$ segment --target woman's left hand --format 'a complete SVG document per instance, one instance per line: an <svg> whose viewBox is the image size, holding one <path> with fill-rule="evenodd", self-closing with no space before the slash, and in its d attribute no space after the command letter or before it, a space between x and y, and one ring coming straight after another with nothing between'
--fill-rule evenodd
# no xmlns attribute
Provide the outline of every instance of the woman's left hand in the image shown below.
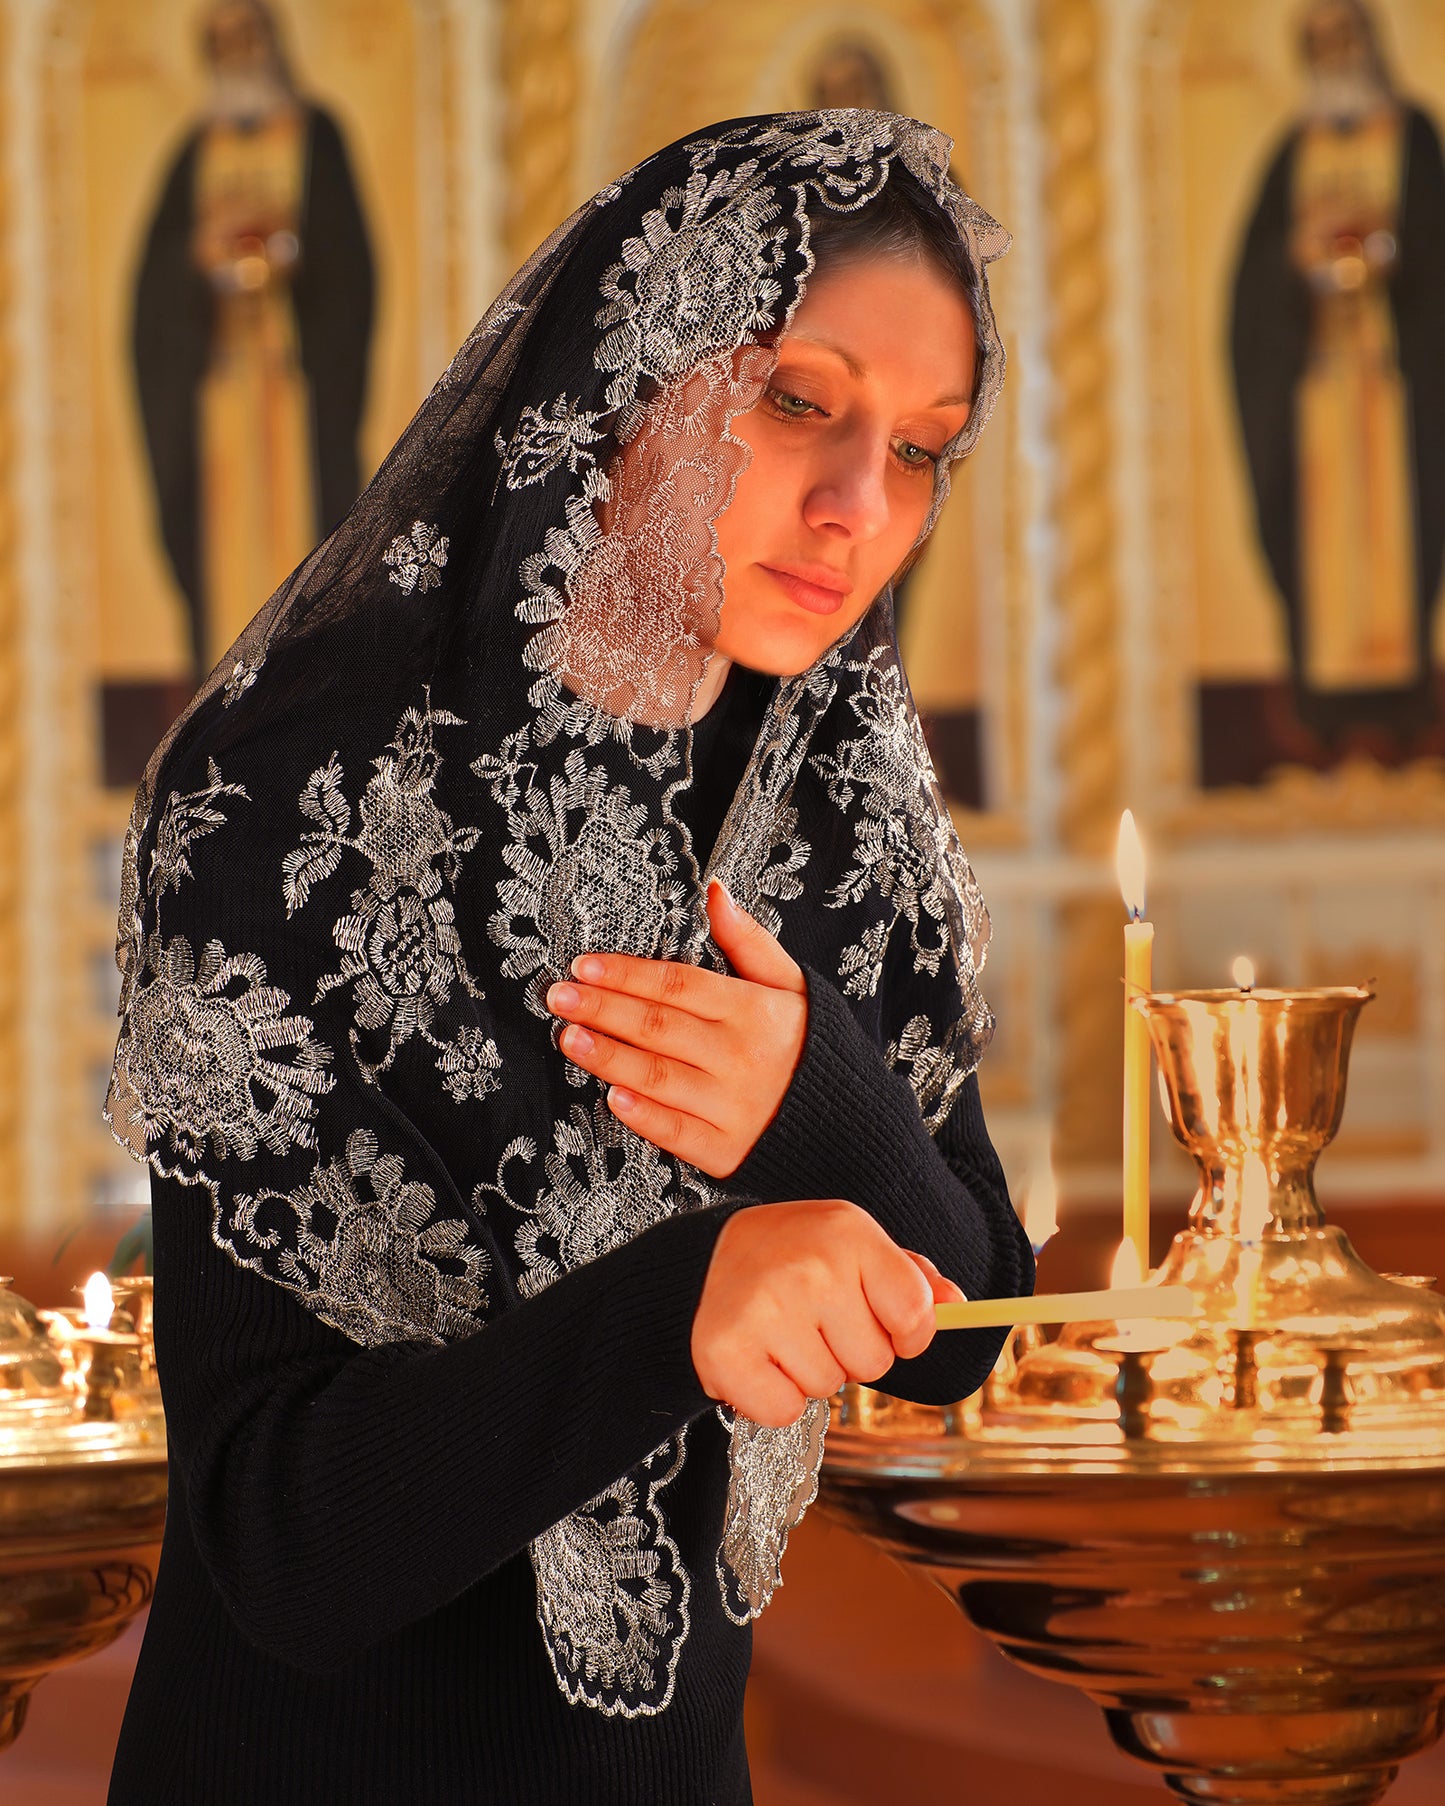
<svg viewBox="0 0 1445 1806"><path fill-rule="evenodd" d="M553 984L546 999L549 1010L568 1021L559 1043L569 1059L608 1084L608 1106L635 1133L716 1178L726 1178L740 1166L780 1106L802 1054L809 1006L803 972L779 943L714 881L707 894L712 937L739 976L727 976L674 961L646 960L616 953L589 953L573 961L573 982Z"/></svg>

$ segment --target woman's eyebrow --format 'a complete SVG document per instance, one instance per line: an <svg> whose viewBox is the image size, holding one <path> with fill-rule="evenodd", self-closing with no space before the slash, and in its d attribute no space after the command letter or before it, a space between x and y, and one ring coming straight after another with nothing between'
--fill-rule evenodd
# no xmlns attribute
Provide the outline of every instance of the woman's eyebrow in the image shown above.
<svg viewBox="0 0 1445 1806"><path fill-rule="evenodd" d="M839 358L854 377L863 381L868 375L868 368L845 348L828 339L794 329L779 346L780 354L789 343L800 344L826 352ZM960 394L944 396L930 405L939 409L972 405L972 394Z"/></svg>

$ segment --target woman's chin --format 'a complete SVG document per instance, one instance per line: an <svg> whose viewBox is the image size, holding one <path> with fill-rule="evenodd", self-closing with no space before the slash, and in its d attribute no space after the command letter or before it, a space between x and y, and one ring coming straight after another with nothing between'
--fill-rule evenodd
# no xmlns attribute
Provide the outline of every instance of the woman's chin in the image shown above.
<svg viewBox="0 0 1445 1806"><path fill-rule="evenodd" d="M809 632L803 623L769 626L762 629L740 632L725 643L719 638L718 649L733 662L756 672L781 678L793 677L809 670L836 642L848 624L836 617L821 617L836 630L824 638L815 624Z"/></svg>

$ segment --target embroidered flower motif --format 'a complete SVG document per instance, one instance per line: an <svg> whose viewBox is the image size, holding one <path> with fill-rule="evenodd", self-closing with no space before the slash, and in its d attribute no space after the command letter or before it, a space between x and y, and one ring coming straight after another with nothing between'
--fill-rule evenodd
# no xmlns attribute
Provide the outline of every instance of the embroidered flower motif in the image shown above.
<svg viewBox="0 0 1445 1806"><path fill-rule="evenodd" d="M381 1154L374 1134L359 1129L347 1141L345 1158L318 1164L305 1184L286 1194L270 1190L236 1197L229 1222L217 1204L214 1238L244 1266L260 1267L296 1293L310 1310L358 1344L369 1347L404 1340L445 1342L474 1333L488 1305L484 1283L492 1263L484 1249L468 1241L462 1221L438 1214L437 1198L429 1185L407 1180L400 1157Z"/></svg>
<svg viewBox="0 0 1445 1806"><path fill-rule="evenodd" d="M789 799L808 740L793 684L781 689L760 734L754 759L718 835L709 873L720 878L736 901L774 936L781 930L779 903L795 900L804 891L800 874L811 857L812 847L799 833L799 812ZM812 703L816 713L825 708L836 688L834 681L814 677Z"/></svg>
<svg viewBox="0 0 1445 1806"><path fill-rule="evenodd" d="M636 1718L660 1714L671 1700L679 1656L689 1630L690 1580L656 1500L683 1464L685 1433L662 1445L643 1465L535 1539L530 1547L538 1593L538 1616L559 1686L571 1703L585 1703L605 1715Z"/></svg>
<svg viewBox="0 0 1445 1806"><path fill-rule="evenodd" d="M611 784L604 768L590 768L575 748L545 789L529 786L519 806L505 808L510 838L501 855L514 876L497 886L502 905L489 920L489 934L505 954L501 969L508 977L529 979L525 1001L536 1015L548 1017L543 998L548 985L566 973L577 955L601 947L649 958L669 958L677 951L687 924L687 894L676 876L676 859L663 826L648 824L647 806L633 802L625 786Z"/></svg>
<svg viewBox="0 0 1445 1806"><path fill-rule="evenodd" d="M625 408L635 400L645 376L662 382L684 375L702 361L753 340L775 324L783 289L776 273L787 253L789 227L771 187L758 180L755 162L734 172L694 170L685 187L665 190L658 205L643 216L641 235L623 241L621 259L604 273L600 288L605 302L594 322L603 334L594 352L597 370L611 375L605 398L609 408Z"/></svg>
<svg viewBox="0 0 1445 1806"><path fill-rule="evenodd" d="M147 1148L165 1136L173 1152L188 1161L201 1162L208 1147L214 1158L252 1159L262 1146L279 1155L295 1147L314 1147L315 1099L333 1089L329 1049L311 1038L312 1022L302 1015L288 1016L289 994L268 982L265 964L253 954L227 955L219 940L207 942L198 961L183 935L164 943L157 932L146 943L145 979L134 992L120 1058L136 1119L117 1131L135 1128ZM294 1052L290 1061L274 1057L285 1048Z"/></svg>
<svg viewBox="0 0 1445 1806"><path fill-rule="evenodd" d="M167 888L179 890L182 879L193 875L187 854L191 843L226 824L226 813L215 805L222 796L250 800L244 785L224 783L214 759L208 759L208 782L204 788L189 793L171 792L158 824L151 862L150 886L153 894L163 894Z"/></svg>
<svg viewBox="0 0 1445 1806"><path fill-rule="evenodd" d="M595 456L588 448L605 436L596 427L602 416L582 408L562 394L547 408L524 407L510 441L497 432L494 444L502 459L501 476L510 491L541 482L564 464L572 475L595 464Z"/></svg>
<svg viewBox="0 0 1445 1806"><path fill-rule="evenodd" d="M591 1112L574 1105L568 1120L554 1124L554 1150L543 1161L548 1187L537 1199L516 1235L516 1247L525 1269L517 1285L523 1296L534 1296L563 1274L626 1243L677 1208L698 1206L711 1200L711 1190L691 1168L673 1162L620 1123L600 1098Z"/></svg>
<svg viewBox="0 0 1445 1806"><path fill-rule="evenodd" d="M399 586L404 594L423 593L441 584L441 570L447 563L449 537L441 535L436 527L418 520L413 523L409 537L404 534L394 537L383 556L384 562L390 567L389 581Z"/></svg>
<svg viewBox="0 0 1445 1806"><path fill-rule="evenodd" d="M761 1614L780 1581L781 1562L790 1532L816 1498L829 1410L827 1399L810 1399L797 1421L782 1427L765 1426L720 1408L717 1416L730 1431L729 1482L722 1538L716 1568L724 1610L740 1626Z"/></svg>
<svg viewBox="0 0 1445 1806"><path fill-rule="evenodd" d="M936 1132L948 1116L967 1075L977 1063L975 1026L961 1018L952 1024L938 1045L932 1045L932 1026L927 1014L916 1014L905 1024L898 1038L888 1044L884 1056L889 1067L904 1071L917 1097L920 1113L930 1133Z"/></svg>
<svg viewBox="0 0 1445 1806"><path fill-rule="evenodd" d="M451 387L471 359L472 352L487 341L500 339L508 325L526 312L524 305L516 300L503 299L496 302L470 331L435 385L436 389L445 390Z"/></svg>
<svg viewBox="0 0 1445 1806"><path fill-rule="evenodd" d="M243 658L235 661L223 689L223 707L230 707L250 688L254 685L265 662L264 656L253 663Z"/></svg>
<svg viewBox="0 0 1445 1806"><path fill-rule="evenodd" d="M437 1052L446 1091L458 1102L484 1096L499 1085L500 1054L478 1029L443 1040L433 1031L457 984L477 1002L484 996L466 968L448 890L460 876L460 856L477 845L478 829L457 829L433 797L441 760L434 743L436 726L462 726L459 716L431 707L429 698L425 710L407 709L388 748L373 761L374 771L360 800L360 831L352 832L351 806L343 791L344 774L337 755L311 775L299 801L302 813L317 824L283 860L283 891L289 916L305 905L313 887L336 871L344 849L359 851L372 865L370 879L351 894L352 909L333 924L333 940L345 955L338 970L319 979L317 1001L339 986L353 984L354 1023L350 1041L367 1078L389 1069L401 1047L417 1035ZM387 1050L374 1064L363 1057L360 1034L388 1033Z"/></svg>
<svg viewBox="0 0 1445 1806"><path fill-rule="evenodd" d="M844 954L840 971L848 995L871 996L877 989L893 924L905 917L910 925L915 971L935 975L951 946L943 876L952 872L953 834L927 781L932 765L899 668L877 649L864 664L848 666L861 680L849 703L865 732L844 742L836 755L820 754L811 763L827 781L828 794L842 811L854 810L855 863L829 893L829 907L838 908L859 900L872 888L893 905L893 922L874 924Z"/></svg>
<svg viewBox="0 0 1445 1806"><path fill-rule="evenodd" d="M518 619L540 628L524 649L528 667L548 674L548 682L534 687L530 700L543 711L536 731L542 744L556 725L576 733L586 718L553 702L559 679L585 672L589 694L605 700L605 707L584 706L611 726L633 719L679 727L684 723L720 618L723 572L713 525L728 503L749 454L727 431L732 416L755 403L774 359L770 349L754 349L706 362L658 391L632 429L631 454L609 478L610 526L604 531L592 509L590 492L568 499L565 526L546 533L542 552L523 561ZM669 742L665 761L676 764L679 750Z"/></svg>
<svg viewBox="0 0 1445 1806"><path fill-rule="evenodd" d="M438 1056L437 1069L442 1075L445 1090L458 1103L484 1098L500 1086L501 1057L494 1041L484 1036L480 1028L465 1024L451 1043L444 1046Z"/></svg>

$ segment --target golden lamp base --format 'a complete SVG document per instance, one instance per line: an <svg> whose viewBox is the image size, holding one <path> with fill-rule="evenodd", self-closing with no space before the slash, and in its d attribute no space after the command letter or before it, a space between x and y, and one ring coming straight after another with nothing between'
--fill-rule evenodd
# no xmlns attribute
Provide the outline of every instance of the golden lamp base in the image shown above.
<svg viewBox="0 0 1445 1806"><path fill-rule="evenodd" d="M849 1387L835 1404L820 1493L825 1506L903 1560L921 1566L1004 1652L1032 1672L1079 1687L1100 1704L1119 1747L1154 1767L1177 1798L1220 1805L1365 1806L1384 1797L1401 1761L1436 1740L1445 1718L1445 1302L1423 1280L1374 1274L1319 1211L1312 1168L1340 1123L1350 1040L1366 991L1192 993L1143 997L1176 1136L1194 1155L1202 1181L1188 1220L1151 1283L1187 1286L1197 1302L1194 1319L1067 1324L1054 1341L1035 1328L1017 1330L980 1395L939 1411Z"/></svg>
<svg viewBox="0 0 1445 1806"><path fill-rule="evenodd" d="M0 1280L0 1751L14 1741L22 1728L31 1692L51 1669L91 1654L112 1641L151 1597L160 1552L167 1492L166 1444L149 1329L149 1281L129 1281L118 1329L91 1330L71 1310L39 1314Z"/></svg>

